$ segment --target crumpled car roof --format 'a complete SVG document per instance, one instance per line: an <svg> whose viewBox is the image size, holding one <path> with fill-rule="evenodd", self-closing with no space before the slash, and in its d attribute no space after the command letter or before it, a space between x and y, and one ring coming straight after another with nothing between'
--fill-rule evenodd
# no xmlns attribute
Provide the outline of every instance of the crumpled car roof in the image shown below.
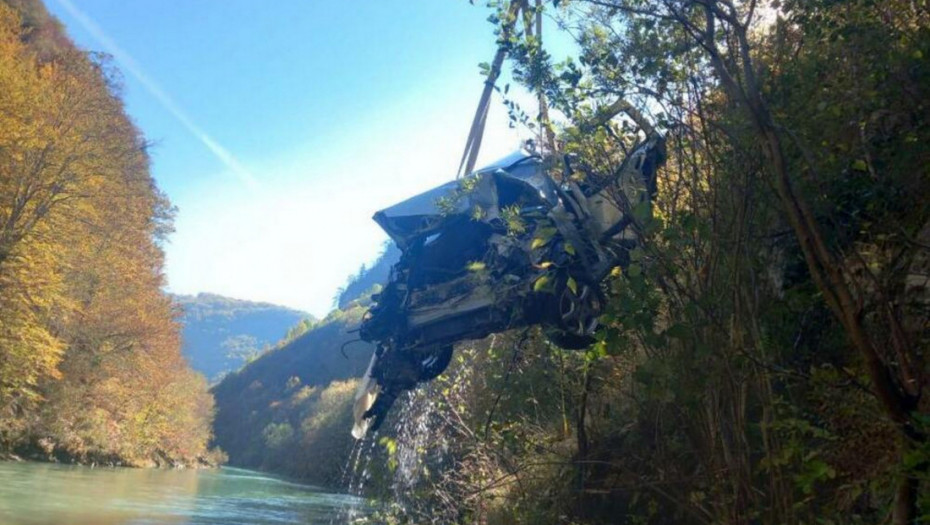
<svg viewBox="0 0 930 525"><path fill-rule="evenodd" d="M448 216L466 213L472 208L476 199L487 198L478 191L463 198L460 193L461 179L448 182L405 200L375 213L373 218L399 247L403 248L410 245L414 240L427 236L441 229ZM553 183L542 171L542 161L539 156L521 149L489 165L475 171L470 177L480 177L494 176L505 177L530 186L540 194L540 198L551 201L556 198Z"/></svg>

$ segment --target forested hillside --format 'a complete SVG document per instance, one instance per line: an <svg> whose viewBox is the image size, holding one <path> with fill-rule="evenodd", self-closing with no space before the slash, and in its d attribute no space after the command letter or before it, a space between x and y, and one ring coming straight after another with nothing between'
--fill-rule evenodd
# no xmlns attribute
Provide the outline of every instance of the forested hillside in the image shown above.
<svg viewBox="0 0 930 525"><path fill-rule="evenodd" d="M346 284L340 288L337 299L337 308L342 309L349 307L351 302L368 293L376 286L382 286L387 282L391 268L400 259L400 251L393 242L386 242L382 252L370 267L362 266L355 275L350 276Z"/></svg>
<svg viewBox="0 0 930 525"><path fill-rule="evenodd" d="M38 0L0 1L0 452L19 451L43 457L139 465L189 463L206 455L214 404L202 376L191 371L180 352L180 336L174 306L162 290L164 282L162 244L172 228L173 209L150 176L146 142L125 113L120 97L119 77L106 56L89 54L74 47Z"/></svg>
<svg viewBox="0 0 930 525"><path fill-rule="evenodd" d="M351 434L351 403L354 398L356 379L363 374L373 350L371 345L357 340L357 334L352 334L367 306L356 305L344 311L337 310L302 334L285 341L239 370L226 376L213 390L216 400L215 443L229 454L230 463L236 466L259 468L306 479L315 483L336 488L353 444Z"/></svg>
<svg viewBox="0 0 930 525"><path fill-rule="evenodd" d="M285 337L290 329L304 330L312 326L314 320L310 314L271 304L240 300L207 293L201 293L195 296L175 295L172 299L183 308L181 316L183 351L193 369L203 374L211 381L217 381L223 374L236 370Z"/></svg>
<svg viewBox="0 0 930 525"><path fill-rule="evenodd" d="M337 308L321 321L301 323L293 327L276 347L263 353L238 371L228 374L211 390L216 398L215 443L226 452L232 465L267 470L306 480L319 485L341 490L342 477L355 443L349 432L352 424L351 410L358 379L363 375L374 348L368 343L358 340L357 327L369 305L371 293L387 280L390 267L399 257L399 249L388 243L385 250L369 268L363 266L339 292Z"/></svg>

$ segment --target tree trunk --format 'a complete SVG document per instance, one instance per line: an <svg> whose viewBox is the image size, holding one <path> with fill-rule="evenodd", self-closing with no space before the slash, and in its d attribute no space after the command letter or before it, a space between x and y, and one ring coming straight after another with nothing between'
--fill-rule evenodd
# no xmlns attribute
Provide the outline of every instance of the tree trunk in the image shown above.
<svg viewBox="0 0 930 525"><path fill-rule="evenodd" d="M897 387L894 369L885 364L880 355L877 346L867 332L862 320L861 309L846 280L849 273L825 243L820 227L802 196L793 187L779 129L776 125L757 81L747 33L747 27L720 10L716 3L704 4L706 19L706 30L701 44L708 50L712 65L730 99L744 108L754 125L788 221L797 239L812 277L831 311L841 324L850 342L862 357L874 391L887 415L900 428L902 441L900 446L903 457L909 442L923 443L927 439L914 428L910 411L915 402ZM920 481L911 474L905 474L899 482L894 509L894 524L901 525L913 523L916 518L916 496ZM714 40L716 20L718 16L731 27L738 42L730 51L743 64L740 70L733 72L721 55ZM918 394L922 389L922 385L916 385Z"/></svg>

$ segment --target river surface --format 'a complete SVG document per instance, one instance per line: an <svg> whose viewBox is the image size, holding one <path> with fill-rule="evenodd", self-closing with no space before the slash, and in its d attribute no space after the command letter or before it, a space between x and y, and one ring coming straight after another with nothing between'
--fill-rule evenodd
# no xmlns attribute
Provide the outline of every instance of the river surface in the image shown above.
<svg viewBox="0 0 930 525"><path fill-rule="evenodd" d="M289 482L263 473L231 468L211 470L174 470L82 467L51 464L0 462L0 525L158 525L167 524L228 525L345 524L365 510L365 502L352 496L326 493L310 486Z"/></svg>

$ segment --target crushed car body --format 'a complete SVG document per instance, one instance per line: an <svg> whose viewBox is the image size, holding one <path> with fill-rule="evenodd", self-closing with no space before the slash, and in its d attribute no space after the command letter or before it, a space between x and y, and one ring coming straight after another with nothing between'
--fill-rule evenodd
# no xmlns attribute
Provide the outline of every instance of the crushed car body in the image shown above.
<svg viewBox="0 0 930 525"><path fill-rule="evenodd" d="M354 436L358 438L378 428L399 394L439 375L449 364L455 343L529 325L541 325L551 341L567 349L583 348L591 344L604 303L600 284L615 266L625 267L637 242L633 227L633 210L649 206L656 187L656 171L665 161L664 137L654 132L630 151L615 174L601 176L564 158L561 183L548 174L555 168L538 155L522 150L460 179L445 184L380 211L373 217L403 252L360 327L361 338L377 346L356 398Z"/></svg>

